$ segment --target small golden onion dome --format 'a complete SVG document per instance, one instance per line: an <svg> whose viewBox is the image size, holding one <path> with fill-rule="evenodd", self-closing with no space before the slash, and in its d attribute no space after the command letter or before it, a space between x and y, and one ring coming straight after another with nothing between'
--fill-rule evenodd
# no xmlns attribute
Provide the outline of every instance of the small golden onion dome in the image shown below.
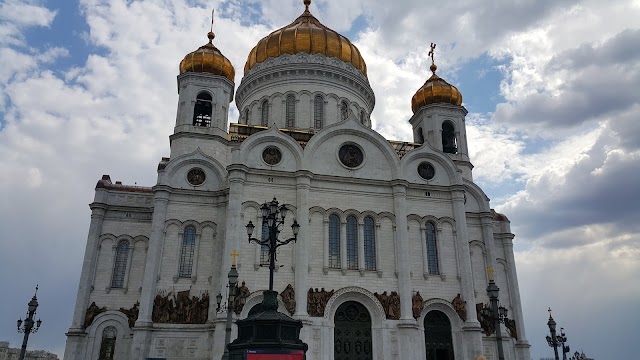
<svg viewBox="0 0 640 360"><path fill-rule="evenodd" d="M462 103L462 96L459 90L454 86L448 83L443 79L436 75L437 66L433 63L430 68L432 75L425 83L415 94L411 100L413 113L415 113L423 106L436 103L442 103L460 106Z"/></svg>
<svg viewBox="0 0 640 360"><path fill-rule="evenodd" d="M215 47L212 42L215 36L213 32L208 33L209 42L197 49L197 50L186 55L180 64L180 75L188 72L203 73L208 73L225 77L234 83L235 70L230 61Z"/></svg>
<svg viewBox="0 0 640 360"><path fill-rule="evenodd" d="M367 71L365 62L356 46L351 43L348 39L319 22L309 11L310 0L304 0L306 10L293 23L273 32L259 41L257 45L250 52L244 68L245 74L257 64L261 63L271 58L275 58L285 54L305 53L310 54L320 54L330 57L334 57L351 64L357 69L361 70L366 77Z"/></svg>

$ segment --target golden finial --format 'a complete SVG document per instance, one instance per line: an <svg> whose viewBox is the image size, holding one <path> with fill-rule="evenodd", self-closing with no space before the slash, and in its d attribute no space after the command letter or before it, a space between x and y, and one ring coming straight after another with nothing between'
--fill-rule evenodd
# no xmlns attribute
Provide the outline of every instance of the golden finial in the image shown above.
<svg viewBox="0 0 640 360"><path fill-rule="evenodd" d="M309 7L311 3L311 0L304 0L303 2L306 7L306 10L304 11L309 11Z"/></svg>
<svg viewBox="0 0 640 360"><path fill-rule="evenodd" d="M431 70L434 75L436 70L437 70L437 66L435 64L435 60L434 60L436 44L435 43L431 43L430 50L428 54L429 57L431 57L432 63L431 67L430 65L430 70Z"/></svg>
<svg viewBox="0 0 640 360"><path fill-rule="evenodd" d="M486 271L487 271L488 274L489 272L489 279L490 281L494 281L494 268L493 270L492 266L489 266Z"/></svg>
<svg viewBox="0 0 640 360"><path fill-rule="evenodd" d="M215 35L213 31L213 27L214 19L215 9L212 9L211 23L210 32L208 33L209 43L212 44L212 42L215 37Z"/></svg>
<svg viewBox="0 0 640 360"><path fill-rule="evenodd" d="M236 257L240 256L239 255L239 254L234 248L234 250L231 254L231 255L233 258L232 266L235 267L236 265Z"/></svg>

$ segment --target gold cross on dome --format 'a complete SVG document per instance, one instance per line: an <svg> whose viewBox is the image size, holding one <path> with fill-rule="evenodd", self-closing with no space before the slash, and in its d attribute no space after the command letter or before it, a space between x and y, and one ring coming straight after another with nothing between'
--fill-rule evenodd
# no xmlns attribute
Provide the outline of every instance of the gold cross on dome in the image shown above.
<svg viewBox="0 0 640 360"><path fill-rule="evenodd" d="M432 63L432 65L435 64L434 58L436 45L435 43L431 43L430 50L428 54L429 57L431 57Z"/></svg>
<svg viewBox="0 0 640 360"><path fill-rule="evenodd" d="M491 267L493 266L489 266L486 271L489 273L489 279L490 281L494 281L494 269Z"/></svg>
<svg viewBox="0 0 640 360"><path fill-rule="evenodd" d="M230 254L233 258L232 266L236 266L236 257L240 256L239 255L239 254L234 248L234 251Z"/></svg>

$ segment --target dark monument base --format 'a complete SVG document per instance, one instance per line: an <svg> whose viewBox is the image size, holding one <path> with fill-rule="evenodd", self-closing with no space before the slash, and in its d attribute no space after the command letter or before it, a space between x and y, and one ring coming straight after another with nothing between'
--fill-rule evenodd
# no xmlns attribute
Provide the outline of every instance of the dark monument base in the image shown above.
<svg viewBox="0 0 640 360"><path fill-rule="evenodd" d="M231 343L227 345L229 352L229 360L301 360L306 359L306 352L309 346L300 340L300 331L303 325L301 321L295 320L284 314L278 312L277 291L264 291L264 299L257 311L252 311L246 319L237 321L238 333L238 338Z"/></svg>

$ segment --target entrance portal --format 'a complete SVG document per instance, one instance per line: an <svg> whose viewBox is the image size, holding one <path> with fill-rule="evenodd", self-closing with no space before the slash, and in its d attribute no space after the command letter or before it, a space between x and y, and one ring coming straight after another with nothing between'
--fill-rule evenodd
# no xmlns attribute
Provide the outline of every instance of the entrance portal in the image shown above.
<svg viewBox="0 0 640 360"><path fill-rule="evenodd" d="M424 320L426 356L426 360L454 360L454 355L451 331L451 325L448 317L441 311L434 310L427 313Z"/></svg>
<svg viewBox="0 0 640 360"><path fill-rule="evenodd" d="M372 360L372 343L371 320L370 314L364 306L357 302L350 301L342 304L338 307L335 317L334 344L334 360Z"/></svg>

